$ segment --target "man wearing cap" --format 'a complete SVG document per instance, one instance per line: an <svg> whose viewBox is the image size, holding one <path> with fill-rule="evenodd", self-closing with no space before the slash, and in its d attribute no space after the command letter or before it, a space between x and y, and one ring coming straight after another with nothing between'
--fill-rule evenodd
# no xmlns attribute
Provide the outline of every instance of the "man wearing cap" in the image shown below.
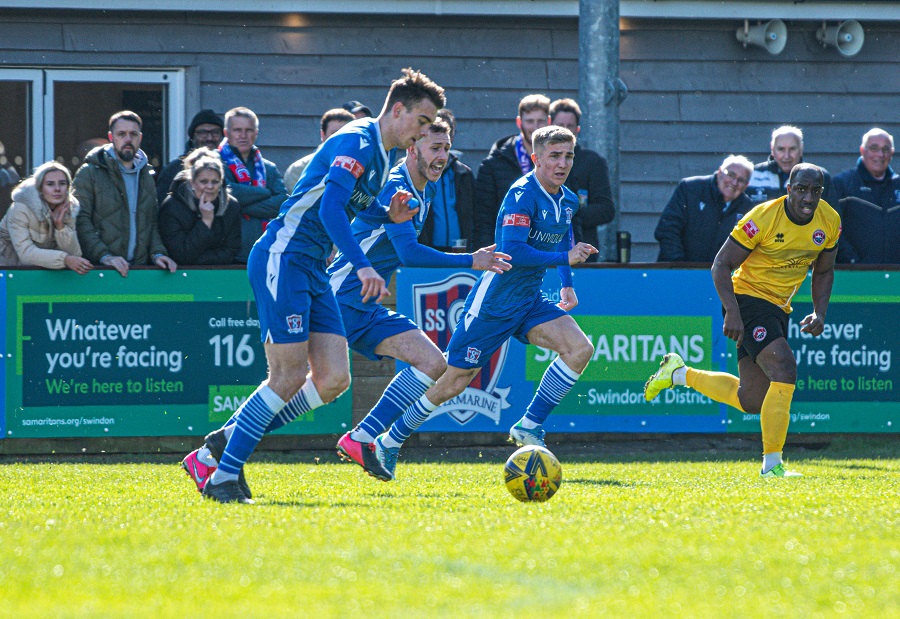
<svg viewBox="0 0 900 619"><path fill-rule="evenodd" d="M171 161L163 167L156 179L157 198L160 204L164 201L169 192L171 184L175 177L183 168L183 159L196 148L205 147L216 150L223 137L224 122L222 117L210 109L204 109L197 113L192 120L187 130L188 139L185 152L179 157Z"/></svg>
<svg viewBox="0 0 900 619"><path fill-rule="evenodd" d="M356 119L372 117L372 113L370 109L359 101L352 100L344 103L341 107L354 115Z"/></svg>

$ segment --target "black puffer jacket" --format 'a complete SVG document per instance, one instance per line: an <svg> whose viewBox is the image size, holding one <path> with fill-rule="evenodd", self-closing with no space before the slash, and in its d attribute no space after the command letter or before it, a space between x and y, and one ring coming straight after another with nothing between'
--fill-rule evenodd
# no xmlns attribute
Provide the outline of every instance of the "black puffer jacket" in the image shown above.
<svg viewBox="0 0 900 619"><path fill-rule="evenodd" d="M524 175L516 157L515 141L519 134L499 139L492 147L488 155L480 164L475 184L474 247L478 248L493 244L497 217L503 200L512 184Z"/></svg>
<svg viewBox="0 0 900 619"><path fill-rule="evenodd" d="M180 265L227 265L236 263L235 258L241 248L241 228L240 207L236 199L230 195L224 183L218 197L214 202L216 208L212 228L208 227L202 220L198 203L186 174L182 172L176 176L171 186L171 192L160 207L159 218L159 230L170 257Z"/></svg>
<svg viewBox="0 0 900 619"><path fill-rule="evenodd" d="M725 209L724 198L718 188L715 174L708 176L689 177L680 181L659 219L654 235L660 245L658 261L663 262L683 261L711 263L738 221L754 207L747 195L742 193Z"/></svg>

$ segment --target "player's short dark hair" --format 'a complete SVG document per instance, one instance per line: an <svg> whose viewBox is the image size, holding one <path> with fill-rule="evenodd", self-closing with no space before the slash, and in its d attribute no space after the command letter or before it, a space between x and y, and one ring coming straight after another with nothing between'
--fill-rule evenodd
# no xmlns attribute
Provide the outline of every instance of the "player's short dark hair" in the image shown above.
<svg viewBox="0 0 900 619"><path fill-rule="evenodd" d="M437 109L443 108L447 101L443 89L423 73L409 68L402 69L403 77L397 79L392 82L386 101L386 108L390 109L395 103L399 102L403 104L405 108L410 109L419 102L426 99L432 102Z"/></svg>
<svg viewBox="0 0 900 619"><path fill-rule="evenodd" d="M817 173L822 184L824 185L825 177L824 170L820 167L814 164L803 162L795 165L790 172L788 184L793 185L795 181L795 177L800 173L807 170L812 170Z"/></svg>
<svg viewBox="0 0 900 619"><path fill-rule="evenodd" d="M109 131L112 132L114 124L120 120L132 121L138 124L140 130L142 130L142 120L138 114L129 110L123 110L113 114L109 120Z"/></svg>
<svg viewBox="0 0 900 619"><path fill-rule="evenodd" d="M444 119L438 118L428 126L428 133L439 134L444 134L450 136L451 130L451 126Z"/></svg>
<svg viewBox="0 0 900 619"><path fill-rule="evenodd" d="M329 124L333 121L341 121L347 123L355 120L355 116L350 112L343 108L334 108L325 112L321 118L321 133L325 133Z"/></svg>
<svg viewBox="0 0 900 619"><path fill-rule="evenodd" d="M518 116L521 117L525 114L535 111L541 111L549 116L550 99L542 94L533 94L527 96L520 100L518 107Z"/></svg>
<svg viewBox="0 0 900 619"><path fill-rule="evenodd" d="M577 102L570 98L563 98L553 101L550 105L549 110L549 114L552 123L558 113L563 112L568 112L574 114L576 118L576 124L580 126L580 121L582 114L582 112Z"/></svg>
<svg viewBox="0 0 900 619"><path fill-rule="evenodd" d="M437 113L437 118L444 120L450 127L451 140L454 135L456 131L456 121L455 116L452 110L448 108L441 108Z"/></svg>
<svg viewBox="0 0 900 619"><path fill-rule="evenodd" d="M556 144L569 143L576 144L576 138L574 134L566 128L555 125L549 125L538 129L533 133L532 140L533 148L534 152L542 151L546 146Z"/></svg>

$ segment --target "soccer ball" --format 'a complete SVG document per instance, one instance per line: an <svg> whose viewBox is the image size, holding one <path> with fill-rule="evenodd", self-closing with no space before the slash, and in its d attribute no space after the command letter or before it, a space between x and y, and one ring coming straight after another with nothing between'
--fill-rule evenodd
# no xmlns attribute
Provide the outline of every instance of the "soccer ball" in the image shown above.
<svg viewBox="0 0 900 619"><path fill-rule="evenodd" d="M557 492L562 480L562 472L560 463L554 455L546 448L529 444L520 448L511 455L504 466L504 475L506 487L515 498L523 502L535 501L542 502L551 498Z"/></svg>

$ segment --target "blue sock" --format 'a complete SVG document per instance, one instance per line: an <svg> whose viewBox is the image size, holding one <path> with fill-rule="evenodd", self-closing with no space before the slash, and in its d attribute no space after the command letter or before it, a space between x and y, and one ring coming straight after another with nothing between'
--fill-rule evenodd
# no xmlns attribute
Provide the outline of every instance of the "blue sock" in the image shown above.
<svg viewBox="0 0 900 619"><path fill-rule="evenodd" d="M389 433L389 437L398 444L402 444L411 434L415 430L422 424L437 407L429 401L427 397L423 395L420 399L413 403L391 427Z"/></svg>
<svg viewBox="0 0 900 619"><path fill-rule="evenodd" d="M412 405L418 401L435 382L428 376L414 367L407 367L396 375L388 386L379 400L359 425L359 431L368 433L373 439L384 432L390 424L403 414Z"/></svg>
<svg viewBox="0 0 900 619"><path fill-rule="evenodd" d="M528 406L524 418L542 425L552 411L572 388L580 375L569 368L559 356L548 367L541 380L534 398Z"/></svg>
<svg viewBox="0 0 900 619"><path fill-rule="evenodd" d="M266 428L265 433L269 433L286 425L295 419L308 412L325 404L321 399L312 381L313 380L307 379L303 386L285 406L282 410L278 412Z"/></svg>
<svg viewBox="0 0 900 619"><path fill-rule="evenodd" d="M216 471L213 475L212 483L218 483L231 479L236 479L241 468L255 449L272 419L285 405L284 401L266 384L260 387L243 403L235 417L234 431L227 444Z"/></svg>

